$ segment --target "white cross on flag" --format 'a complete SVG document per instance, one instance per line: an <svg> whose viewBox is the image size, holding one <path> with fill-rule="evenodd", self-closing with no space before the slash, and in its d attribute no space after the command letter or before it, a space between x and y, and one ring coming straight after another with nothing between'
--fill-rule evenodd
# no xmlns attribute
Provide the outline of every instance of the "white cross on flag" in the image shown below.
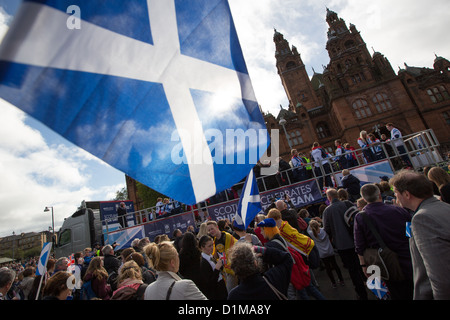
<svg viewBox="0 0 450 320"><path fill-rule="evenodd" d="M46 267L50 255L50 251L52 247L52 242L47 242L43 244L43 248L42 248L40 256L38 261L38 265L36 269L36 275L44 275L47 270Z"/></svg>
<svg viewBox="0 0 450 320"><path fill-rule="evenodd" d="M246 230L249 225L257 214L262 211L262 207L256 178L252 169L250 172L245 182L240 199L238 204L237 211L235 218L237 225Z"/></svg>
<svg viewBox="0 0 450 320"><path fill-rule="evenodd" d="M0 96L40 121L70 141L135 179L167 196L186 204L195 204L229 187L244 178L268 147L267 133L242 144L226 140L230 130L246 134L251 130L266 130L263 118L256 100L238 39L228 2L224 0L143 0L124 1L88 0L25 0L17 14L0 48Z"/></svg>

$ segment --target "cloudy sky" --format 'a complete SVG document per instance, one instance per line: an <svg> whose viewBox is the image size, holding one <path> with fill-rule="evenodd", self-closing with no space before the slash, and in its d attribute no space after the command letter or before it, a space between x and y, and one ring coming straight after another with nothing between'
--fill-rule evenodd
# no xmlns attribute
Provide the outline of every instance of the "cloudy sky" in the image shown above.
<svg viewBox="0 0 450 320"><path fill-rule="evenodd" d="M308 72L312 76L314 67L317 73L322 71L322 66L330 63L325 47L328 26L325 21L326 7L338 13L348 24L353 23L361 33L370 51L372 47L387 56L395 71L406 62L409 66L432 67L435 53L450 59L450 44L448 40L450 1L446 0L425 1L421 0L328 0L229 0L241 44L257 98L264 112L271 112L276 115L281 105L287 107L287 100L275 67L273 35L275 27L290 43L298 48ZM73 213L83 200L110 200L125 184L124 175L118 171L56 135L45 127L5 101L0 99L0 111L2 122L0 129L0 237L31 231L41 231L51 226L51 214L43 212L45 206L53 206L55 214L55 229L59 230L64 218ZM0 40L7 30L20 1L16 0L0 0Z"/></svg>

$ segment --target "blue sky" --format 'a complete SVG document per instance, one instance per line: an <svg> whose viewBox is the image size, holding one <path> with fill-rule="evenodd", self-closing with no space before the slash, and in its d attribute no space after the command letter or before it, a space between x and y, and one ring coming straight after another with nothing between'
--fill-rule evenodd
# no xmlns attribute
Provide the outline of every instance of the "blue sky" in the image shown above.
<svg viewBox="0 0 450 320"><path fill-rule="evenodd" d="M432 67L435 53L450 60L450 44L448 40L450 1L444 0L425 1L421 0L376 0L229 0L231 9L257 99L264 112L278 113L280 104L287 107L287 99L275 66L273 35L275 28L284 35L291 45L296 46L301 55L307 71L311 77L314 69L318 72L322 72L322 67L330 62L325 48L328 26L325 21L326 7L336 12L349 24L354 23L371 51L371 47L387 56L395 71L406 62L409 66ZM125 175L55 134L51 130L4 101L0 99L0 108L3 124L0 128L0 200L2 204L0 215L0 237L16 233L45 230L51 225L51 215L42 211L46 206L54 206L56 231L60 226L64 218L73 213L83 200L109 200L125 183ZM0 39L2 39L20 3L18 0L0 0Z"/></svg>

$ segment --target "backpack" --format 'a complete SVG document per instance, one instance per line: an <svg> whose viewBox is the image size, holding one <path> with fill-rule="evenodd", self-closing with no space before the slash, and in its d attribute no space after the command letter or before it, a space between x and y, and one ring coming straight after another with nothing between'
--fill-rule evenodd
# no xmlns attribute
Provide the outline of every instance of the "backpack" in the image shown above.
<svg viewBox="0 0 450 320"><path fill-rule="evenodd" d="M108 276L107 281L107 285L108 283L111 287L113 292L114 291L117 290L117 283L118 273L116 271L112 271Z"/></svg>
<svg viewBox="0 0 450 320"><path fill-rule="evenodd" d="M271 240L278 243L287 250L286 251L290 254L293 261L292 271L291 276L291 282L296 290L301 290L310 285L311 279L311 275L308 267L305 263L301 254L294 249L288 246L287 248L282 242L277 239Z"/></svg>
<svg viewBox="0 0 450 320"><path fill-rule="evenodd" d="M319 148L321 152L321 155L323 159L326 159L328 156L327 152L322 148Z"/></svg>
<svg viewBox="0 0 450 320"><path fill-rule="evenodd" d="M344 214L344 220L346 224L349 229L350 233L353 234L354 219L359 212L360 211L356 208L357 207L353 205L349 207L348 207Z"/></svg>
<svg viewBox="0 0 450 320"><path fill-rule="evenodd" d="M111 299L112 300L144 300L144 294L146 289L148 285L144 283L145 284L141 284L137 290L134 290L134 289L130 287L126 287L122 289L120 289L116 294L115 293Z"/></svg>
<svg viewBox="0 0 450 320"><path fill-rule="evenodd" d="M315 244L309 255L306 262L308 266L312 269L317 269L320 265L320 255L318 249L316 245Z"/></svg>
<svg viewBox="0 0 450 320"><path fill-rule="evenodd" d="M92 288L92 284L90 279L89 281L84 282L81 288L80 295L80 299L83 300L90 300L97 297L95 293Z"/></svg>

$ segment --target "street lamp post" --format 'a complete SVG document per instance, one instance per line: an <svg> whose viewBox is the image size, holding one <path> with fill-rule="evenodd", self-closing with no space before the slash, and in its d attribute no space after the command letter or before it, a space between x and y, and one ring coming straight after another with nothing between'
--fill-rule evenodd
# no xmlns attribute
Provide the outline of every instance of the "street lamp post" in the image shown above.
<svg viewBox="0 0 450 320"><path fill-rule="evenodd" d="M283 127L286 138L289 146L290 150L292 150L292 145L287 132L285 126L287 122L284 118L281 118L279 122L279 124Z"/></svg>
<svg viewBox="0 0 450 320"><path fill-rule="evenodd" d="M51 208L52 216L52 243L54 240L55 235L54 224L54 213L52 205L51 207L45 207L44 212L47 212L51 210L48 208Z"/></svg>
<svg viewBox="0 0 450 320"><path fill-rule="evenodd" d="M15 260L14 257L14 245L15 237L15 233L13 230L12 235L13 235L12 240L12 257L13 261Z"/></svg>

